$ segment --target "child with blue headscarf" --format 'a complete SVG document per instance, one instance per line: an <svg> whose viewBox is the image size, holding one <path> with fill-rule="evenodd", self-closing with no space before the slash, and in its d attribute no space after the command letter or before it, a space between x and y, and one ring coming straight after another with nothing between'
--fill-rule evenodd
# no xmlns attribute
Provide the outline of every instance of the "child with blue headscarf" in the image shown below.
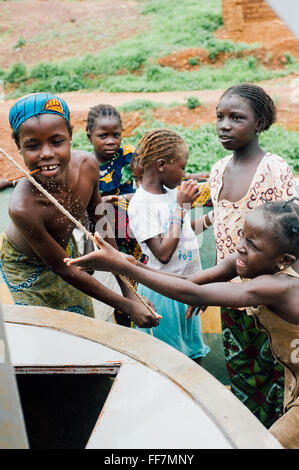
<svg viewBox="0 0 299 470"><path fill-rule="evenodd" d="M108 289L87 273L76 268L69 270L63 261L66 256L77 257L79 252L72 236L74 223L67 217L27 179L23 178L18 184L10 200L9 211L11 222L2 238L2 246L0 256L0 267L2 275L11 293L15 303L26 305L39 305L61 310L65 310L93 317L92 297L129 314L132 320L137 324L153 325L156 321L144 305L132 298L126 287L120 282L124 297ZM71 151L72 131L68 106L63 99L48 93L36 93L22 98L10 109L9 119L15 142L29 171L36 171L34 177L76 220L81 220L87 210L93 233L96 224L102 227L102 231L107 241L116 247L115 241L110 227L103 215L96 215L96 207L102 202L98 187L99 173L97 159L86 151Z"/></svg>

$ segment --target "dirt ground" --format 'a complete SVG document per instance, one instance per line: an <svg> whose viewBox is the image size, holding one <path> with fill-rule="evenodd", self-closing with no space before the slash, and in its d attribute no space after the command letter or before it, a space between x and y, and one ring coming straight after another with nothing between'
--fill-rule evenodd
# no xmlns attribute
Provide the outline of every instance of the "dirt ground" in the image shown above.
<svg viewBox="0 0 299 470"><path fill-rule="evenodd" d="M141 16L134 1L110 0L95 1L47 0L28 0L22 1L0 2L0 66L5 68L15 62L22 61L29 65L42 61L65 58L90 52L94 53L121 39L129 37L147 28L146 17ZM215 108L224 89L203 91L151 93L106 93L100 92L88 93L74 92L60 94L66 101L70 107L72 123L75 131L85 127L85 120L90 107L100 103L109 103L117 107L125 103L138 99L146 99L166 104L177 102L180 105L170 108L159 108L154 111L154 116L166 123L195 127L207 122L215 122ZM222 28L217 31L215 37L226 38L248 43L259 42L256 38L263 38L265 46L255 51L245 51L241 55L255 55L259 63L271 68L283 67L286 62L285 51L299 60L299 43L279 20L268 24L264 22L256 23L234 38L228 36L226 31ZM260 83L273 98L278 108L278 123L288 129L299 131L299 74ZM222 53L212 62L208 57L207 52L199 48L193 49L189 48L158 59L161 65L174 67L178 70L194 70L204 64L219 66L231 55ZM0 147L22 164L22 161L11 138L11 133L8 123L8 112L14 101L1 101L0 106ZM131 135L135 128L142 123L142 112L123 113L124 136ZM0 151L0 178L15 178L19 173L3 156ZM196 96L200 101L201 105L193 110L187 109L186 100L190 96ZM188 62L191 57L197 57L198 63L194 66ZM19 47L15 47L22 38L26 43Z"/></svg>
<svg viewBox="0 0 299 470"><path fill-rule="evenodd" d="M142 31L147 27L147 21L145 17L141 16L133 1L111 0L91 1L49 0L28 0L22 1L0 2L0 66L4 69L17 62L23 62L30 66L43 61L47 62L56 59L64 59L87 53L96 53L120 40L125 39Z"/></svg>
<svg viewBox="0 0 299 470"><path fill-rule="evenodd" d="M160 103L169 104L175 102L182 104L171 108L159 108L154 111L155 117L167 123L195 127L208 122L215 122L215 108L224 90L203 90L205 91L149 93L107 93L101 92L87 93L73 92L60 94L66 101L70 107L72 123L75 131L85 128L85 121L90 107L102 103L109 103L116 107L133 100L140 99L146 99ZM278 111L277 122L288 129L299 131L299 75L286 78L260 83L275 100ZM11 133L8 122L8 116L9 110L14 101L1 101L0 106L0 147L22 164L22 160L11 138ZM128 113L122 113L124 132L124 137L131 135L135 128L142 124L142 113L136 111ZM0 177L9 178L16 177L20 173L0 154ZM198 98L202 105L192 110L185 105L188 96L194 96Z"/></svg>

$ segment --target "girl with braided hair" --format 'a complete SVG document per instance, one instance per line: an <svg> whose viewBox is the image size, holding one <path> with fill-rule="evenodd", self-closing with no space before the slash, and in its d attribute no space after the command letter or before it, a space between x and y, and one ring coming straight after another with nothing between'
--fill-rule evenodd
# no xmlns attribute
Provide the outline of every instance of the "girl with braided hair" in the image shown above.
<svg viewBox="0 0 299 470"><path fill-rule="evenodd" d="M247 214L241 235L240 242L235 252L228 255L215 266L200 272L186 279L170 277L160 272L154 272L123 257L98 236L100 250L95 253L93 257L69 260L68 264L73 264L87 268L102 269L108 266L114 272L128 276L166 296L194 306L203 305L222 305L246 308L247 314L268 337L273 355L285 371L284 413L270 428L270 432L279 440L283 447L299 449L299 267L299 198L284 202L266 202ZM275 387L267 399L277 406ZM239 283L228 282L239 275L243 281ZM258 405L263 408L263 400L256 390L256 399L260 398ZM263 351L265 358L269 359L267 351ZM252 357L256 353L252 345ZM238 315L243 315L240 310Z"/></svg>
<svg viewBox="0 0 299 470"><path fill-rule="evenodd" d="M185 176L185 168L189 154L187 146L183 139L176 133L167 129L154 129L145 133L139 142L137 159L142 171L142 181L130 202L128 211L131 230L135 236L143 252L148 258L148 266L166 272L179 274L196 273L201 267L197 239L188 214L183 204L190 205L200 194L198 183L193 180L183 181L179 189L177 187ZM150 300L155 306L163 317L158 327L153 330L153 335L174 347L198 362L202 356L206 355L209 349L203 342L199 316L187 321L185 317L187 308L184 304L170 300L143 286L138 286L139 292ZM202 219L198 221L193 221L193 225L196 230L202 228ZM148 334L149 329L141 329Z"/></svg>
<svg viewBox="0 0 299 470"><path fill-rule="evenodd" d="M122 140L122 121L121 116L116 108L108 104L100 104L91 108L87 117L86 132L89 140L93 146L95 155L99 163L100 174L99 187L104 205L103 207L107 212L106 216L114 229L116 242L119 250L124 253L132 255L139 261L143 263L147 263L147 258L143 253L135 237L132 237L130 233L128 211L129 202L133 195L133 191L134 169L132 163L136 153L134 147L130 145L121 146ZM210 205L210 195L208 183L206 183L205 191L202 191L197 201L193 201L198 205ZM114 320L119 324L130 327L131 323L129 316L118 311L114 311ZM86 240L86 245L84 251L86 253L94 248L89 246L91 240ZM211 220L207 217L206 226L211 224ZM197 174L196 179L201 180L201 174ZM137 283L132 281L133 286L137 289Z"/></svg>
<svg viewBox="0 0 299 470"><path fill-rule="evenodd" d="M279 156L263 150L259 144L259 133L268 130L275 120L276 110L272 99L261 87L250 84L241 84L230 88L223 94L217 107L217 131L220 141L224 148L231 151L229 155L217 162L212 168L210 178L210 188L214 211L214 232L217 250L217 263L236 251L240 237L245 218L264 198L268 201L283 201L292 198L296 193L295 182L291 171L286 162ZM268 428L279 416L282 408L283 394L283 371L281 365L276 362L272 356L266 334L256 329L252 317L248 317L244 311L224 305L221 309L222 331L225 359L231 383L231 390L258 418Z"/></svg>

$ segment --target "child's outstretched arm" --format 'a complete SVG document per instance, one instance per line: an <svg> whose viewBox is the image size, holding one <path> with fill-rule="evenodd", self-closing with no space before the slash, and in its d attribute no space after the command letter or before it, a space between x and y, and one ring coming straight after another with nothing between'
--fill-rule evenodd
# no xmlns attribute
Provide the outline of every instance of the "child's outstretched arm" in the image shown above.
<svg viewBox="0 0 299 470"><path fill-rule="evenodd" d="M0 191L10 187L13 187L14 186L14 182L12 181L7 180L9 179L0 178Z"/></svg>
<svg viewBox="0 0 299 470"><path fill-rule="evenodd" d="M194 275L188 277L188 281L189 280L197 284L207 284L215 282L226 282L231 280L237 277L236 260L239 253L236 252L229 255L223 260L214 266L201 271Z"/></svg>
<svg viewBox="0 0 299 470"><path fill-rule="evenodd" d="M141 302L132 300L124 297L114 292L107 288L90 275L74 266L69 267L63 262L67 254L61 246L49 233L46 229L40 213L39 214L38 207L31 211L32 216L25 210L21 207L13 212L12 219L16 227L17 227L28 244L37 256L59 276L68 283L86 294L111 306L128 314L131 319L137 326L146 327L156 326L159 322Z"/></svg>
<svg viewBox="0 0 299 470"><path fill-rule="evenodd" d="M68 259L65 260L68 266L74 265L82 267L85 269L90 268L98 270L107 270L130 277L165 296L190 305L203 305L239 307L256 306L260 304L271 305L277 305L277 299L281 299L285 297L285 287L278 276L268 275L263 275L245 283L216 282L205 285L198 285L188 280L177 278L175 279L169 276L152 272L139 267L131 263L96 235L97 240L100 250L89 255L72 260Z"/></svg>

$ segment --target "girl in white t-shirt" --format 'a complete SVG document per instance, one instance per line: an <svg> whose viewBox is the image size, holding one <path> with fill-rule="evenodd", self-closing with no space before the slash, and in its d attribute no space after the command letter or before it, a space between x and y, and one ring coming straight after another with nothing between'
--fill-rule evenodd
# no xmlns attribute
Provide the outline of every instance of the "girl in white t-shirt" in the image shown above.
<svg viewBox="0 0 299 470"><path fill-rule="evenodd" d="M183 139L176 133L167 129L154 129L143 136L138 145L138 160L143 169L142 185L138 188L130 203L128 212L130 227L142 250L148 257L148 266L166 272L184 276L196 274L201 268L198 245L195 231L202 230L202 219L191 222L190 217L185 207L190 206L192 201L199 195L198 183L192 180L182 182L180 189L176 189L184 177L189 154L187 146ZM158 313L163 317L160 321L159 325L152 329L153 335L184 353L189 357L200 362L200 358L208 353L209 349L203 342L201 329L200 316L195 316L186 320L187 305L165 297L140 284L138 291L153 302ZM149 334L149 329L140 329Z"/></svg>

